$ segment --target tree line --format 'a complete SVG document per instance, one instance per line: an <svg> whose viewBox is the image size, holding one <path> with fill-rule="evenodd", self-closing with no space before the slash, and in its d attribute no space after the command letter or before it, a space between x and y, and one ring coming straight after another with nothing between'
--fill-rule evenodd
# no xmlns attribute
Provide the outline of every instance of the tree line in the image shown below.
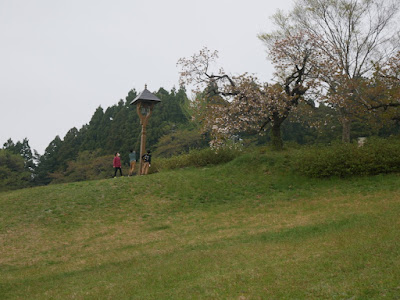
<svg viewBox="0 0 400 300"><path fill-rule="evenodd" d="M22 186L49 184L51 182L59 182L75 180L84 180L104 177L109 171L106 166L111 163L114 152L119 152L126 155L122 157L123 163L128 163L128 154L131 148L139 154L141 127L135 107L131 106L130 102L137 96L137 92L133 89L128 94L124 100L120 100L117 104L105 109L98 107L95 111L90 121L79 129L72 127L63 138L56 136L49 144L42 155L30 148L28 139L14 143L11 138L5 143L0 151L0 176L3 188L10 187L6 182L20 182L19 176L23 176L25 181ZM171 133L186 126L190 120L190 116L187 110L188 99L184 88L173 89L169 92L161 87L155 94L163 101L155 107L154 112L147 127L147 144L149 148L153 148L161 137ZM15 184L16 189L21 184Z"/></svg>
<svg viewBox="0 0 400 300"><path fill-rule="evenodd" d="M400 32L396 24L400 3L390 0L371 0L367 1L347 0L297 0L293 10L286 13L279 11L273 16L274 29L258 36L267 48L267 57L275 67L274 82L260 82L256 76L247 74L231 75L218 66L218 52L204 48L189 58L182 58L177 62L180 69L180 88L169 91L161 88L154 93L163 101L156 106L147 128L147 144L155 156L168 157L206 146L220 147L238 140L247 145L271 143L275 149L282 149L285 142L292 141L300 144L327 143L337 139L347 143L354 137L377 135L387 136L399 133L400 110ZM138 93L133 89L117 104L105 109L98 106L89 123L78 129L74 127L62 138L56 136L49 144L42 155L30 149L28 139L14 143L10 138L0 150L0 190L52 183L104 178L111 174L109 165L115 152L121 152L123 163L127 163L129 150L133 149L139 152L141 127L135 108L129 105ZM194 86L193 98L189 99L185 86Z"/></svg>
<svg viewBox="0 0 400 300"><path fill-rule="evenodd" d="M74 127L67 132L63 139L57 136L51 141L42 155L31 149L27 138L15 143L10 139L5 143L0 151L0 191L57 183L110 178L112 174L112 161L114 153L118 150L122 155L122 160L127 171L129 149L133 149L139 154L141 128L135 107L131 107L129 103L136 97L136 90L131 90L125 100L105 109L100 107L96 109L89 123L83 126L79 130ZM209 147L212 137L210 132L204 132L202 125L194 116L197 110L193 107L193 101L189 100L184 89L168 91L161 88L156 94L163 101L157 105L148 125L148 145L156 157L170 157L188 152L192 149L198 149ZM309 122L318 122L322 120L331 119L324 126L316 127L310 127L301 120L290 116L282 125L282 139L286 142L291 142L299 144L326 144L340 139L341 133L340 127L335 110L325 105L320 105L311 116L307 117ZM370 125L360 122L354 122L353 131L354 137L361 136L386 136L399 134L399 126L388 124L382 128L371 129ZM269 134L260 135L256 132L243 131L237 136L244 145L264 145L272 142Z"/></svg>

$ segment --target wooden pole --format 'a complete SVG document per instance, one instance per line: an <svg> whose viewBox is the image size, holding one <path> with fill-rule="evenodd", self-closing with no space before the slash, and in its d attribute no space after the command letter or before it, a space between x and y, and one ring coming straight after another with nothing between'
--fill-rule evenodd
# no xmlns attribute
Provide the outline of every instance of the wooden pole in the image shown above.
<svg viewBox="0 0 400 300"><path fill-rule="evenodd" d="M141 138L140 157L139 156L140 161L139 168L139 175L142 175L142 168L143 164L142 157L145 153L146 149L146 127L149 119L152 113L153 107L154 107L154 103L151 104L148 108L149 108L149 112L145 115L141 114L141 110L143 103L139 103L137 106L137 112L139 116L141 125L142 125Z"/></svg>
<svg viewBox="0 0 400 300"><path fill-rule="evenodd" d="M142 157L145 153L146 149L145 147L146 143L146 125L148 124L142 124L141 139L140 156L140 161L139 168L140 166L139 174L142 175L142 170L143 164Z"/></svg>

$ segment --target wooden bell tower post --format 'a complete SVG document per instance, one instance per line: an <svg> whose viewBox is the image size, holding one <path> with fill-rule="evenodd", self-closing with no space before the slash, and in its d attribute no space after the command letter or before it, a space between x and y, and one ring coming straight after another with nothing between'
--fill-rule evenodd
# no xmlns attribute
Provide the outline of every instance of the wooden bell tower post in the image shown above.
<svg viewBox="0 0 400 300"><path fill-rule="evenodd" d="M153 94L147 90L147 85L145 85L145 89L129 104L136 105L137 112L140 119L140 123L142 127L141 136L140 158L139 170L139 174L142 175L142 167L143 163L142 161L142 157L145 153L146 149L146 128L149 119L151 115L155 104L156 104L162 101Z"/></svg>

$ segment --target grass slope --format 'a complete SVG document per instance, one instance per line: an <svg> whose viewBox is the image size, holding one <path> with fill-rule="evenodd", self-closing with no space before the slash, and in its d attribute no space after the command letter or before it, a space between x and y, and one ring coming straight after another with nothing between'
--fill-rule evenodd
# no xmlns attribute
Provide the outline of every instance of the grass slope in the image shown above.
<svg viewBox="0 0 400 300"><path fill-rule="evenodd" d="M346 179L312 180L286 172L289 160L286 153L263 155L255 153L244 155L225 165L198 169L191 168L139 177L110 179L58 185L0 193L0 299L396 299L400 298L400 175L391 175Z"/></svg>

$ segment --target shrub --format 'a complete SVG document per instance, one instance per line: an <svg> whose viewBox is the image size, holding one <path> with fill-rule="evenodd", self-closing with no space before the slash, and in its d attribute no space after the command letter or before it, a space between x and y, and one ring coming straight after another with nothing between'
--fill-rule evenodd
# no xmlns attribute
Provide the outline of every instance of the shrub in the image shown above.
<svg viewBox="0 0 400 300"><path fill-rule="evenodd" d="M383 173L400 172L400 139L390 138L392 139L370 139L361 148L356 144L335 144L331 146L319 147L314 146L301 149L294 158L294 169L303 174L312 177L329 177L334 176L343 177L355 175L373 175Z"/></svg>
<svg viewBox="0 0 400 300"><path fill-rule="evenodd" d="M223 148L216 150L208 148L200 150L191 150L188 154L184 154L165 159L160 159L154 158L150 169L150 173L154 173L163 170L167 170L188 167L203 167L209 165L215 165L225 163L231 161L239 155L239 150L232 149L228 148Z"/></svg>

